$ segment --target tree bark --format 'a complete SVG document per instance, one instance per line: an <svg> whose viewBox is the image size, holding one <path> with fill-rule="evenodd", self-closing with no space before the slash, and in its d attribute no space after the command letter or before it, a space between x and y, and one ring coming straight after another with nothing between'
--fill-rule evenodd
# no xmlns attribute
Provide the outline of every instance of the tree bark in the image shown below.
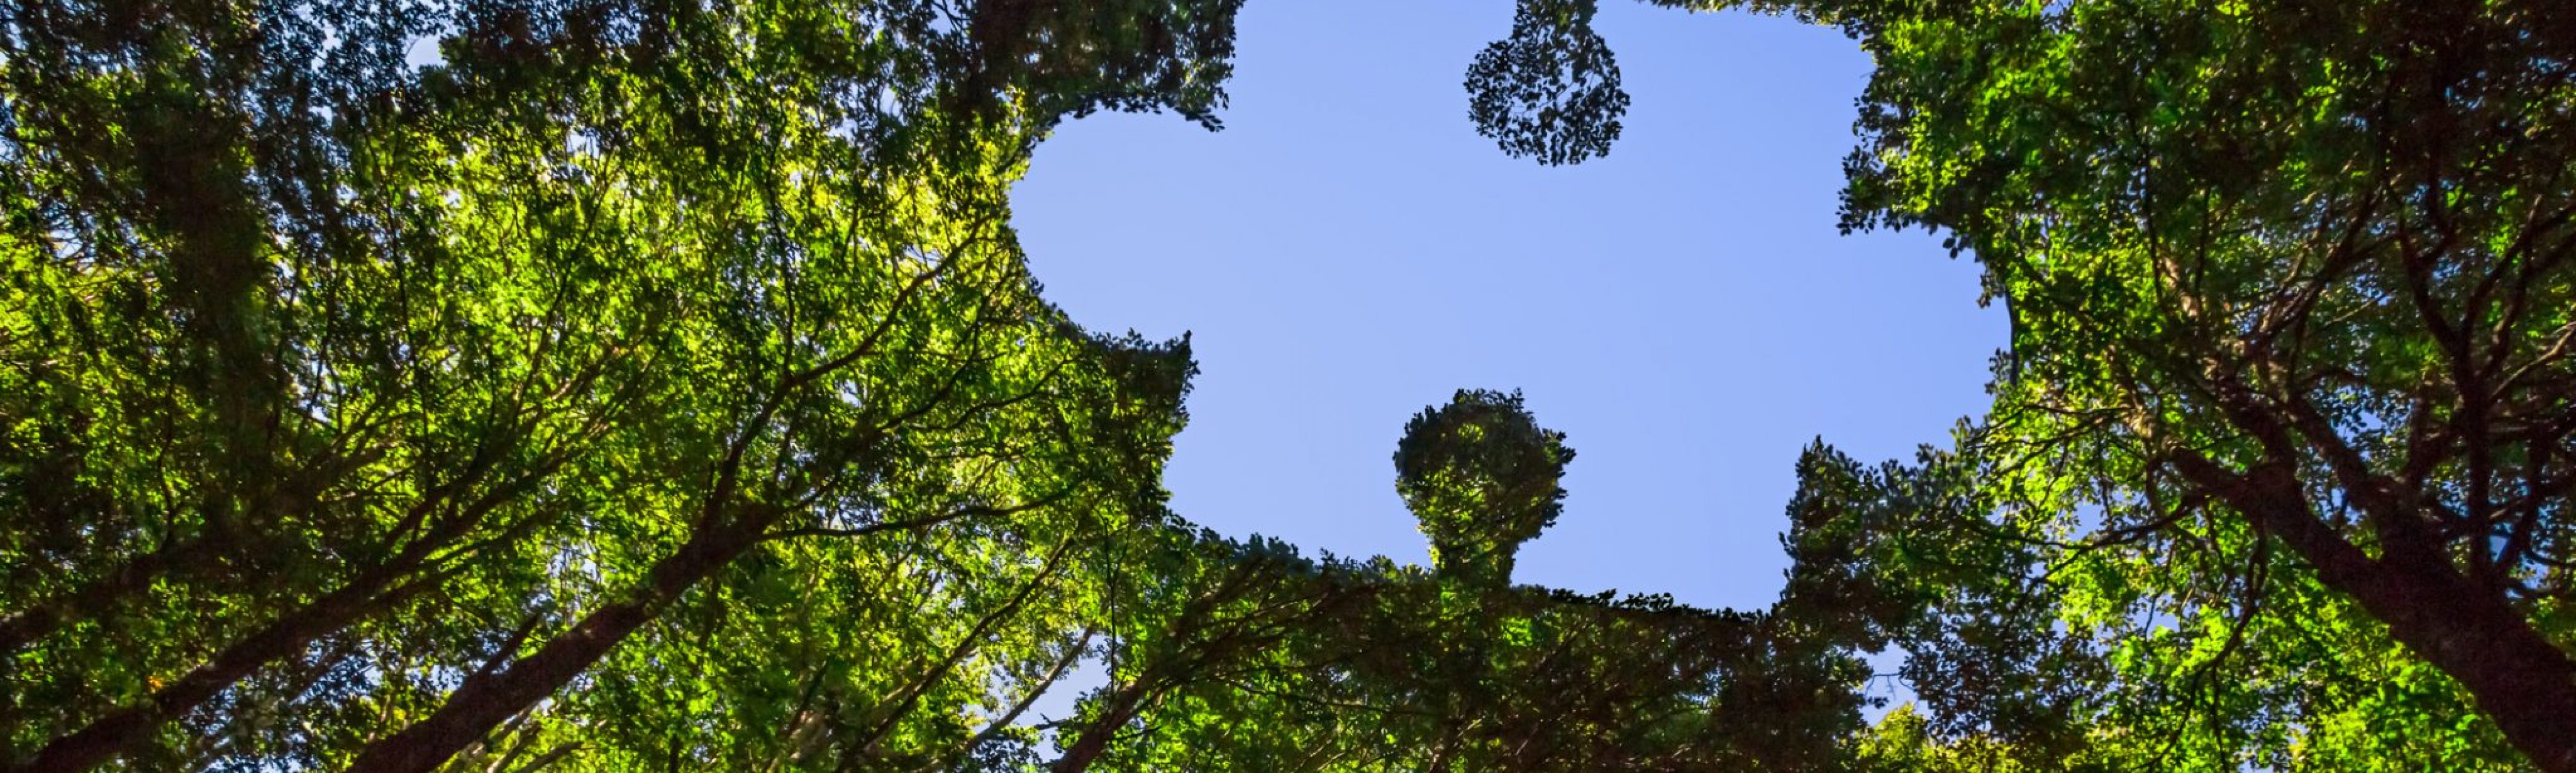
<svg viewBox="0 0 2576 773"><path fill-rule="evenodd" d="M2327 584L2343 588L2390 628L2395 638L2461 683L2509 741L2548 773L2576 773L2576 662L2537 632L2516 609L2459 574L2447 559L2434 555L2431 563L2401 554L2380 561L2371 576L2330 578Z"/></svg>
<svg viewBox="0 0 2576 773"><path fill-rule="evenodd" d="M2204 459L2186 458L2178 462L2185 476L2216 494L2309 562L2325 585L2351 596L2411 651L2459 682L2510 742L2547 773L2576 773L2576 661L2539 633L2505 599L2463 576L2437 547L2414 544L2392 544L2375 560L2313 514L2294 474L2277 465L2240 476L2230 475Z"/></svg>
<svg viewBox="0 0 2576 773"><path fill-rule="evenodd" d="M1150 676L1120 690L1100 716L1084 726L1075 742L1050 768L1051 773L1082 773L1104 753L1121 728L1138 716L1155 680Z"/></svg>
<svg viewBox="0 0 2576 773"><path fill-rule="evenodd" d="M642 584L628 592L626 600L601 607L550 640L535 653L501 671L471 676L430 716L365 748L347 770L351 773L428 773L489 733L496 726L559 690L695 585L720 570L758 542L758 527L740 522L706 526L677 552L655 563Z"/></svg>
<svg viewBox="0 0 2576 773"><path fill-rule="evenodd" d="M48 742L29 762L0 768L0 773L79 773L101 765L149 738L155 729L198 708L240 680L270 664L300 654L312 642L392 605L417 586L387 594L386 589L411 572L407 565L388 565L368 572L341 588L309 603L240 640L156 692L143 704L121 708L71 733Z"/></svg>
<svg viewBox="0 0 2576 773"><path fill-rule="evenodd" d="M51 740L22 766L0 767L0 773L74 773L98 766L148 739L155 728L184 716L267 665L296 656L315 641L389 608L414 594L435 586L430 582L403 583L418 574L431 555L452 543L506 498L494 494L440 523L384 562L359 574L340 588L307 603L241 639L155 693L143 704L121 708L71 733ZM151 577L170 568L166 560L159 565L119 570L147 586ZM203 540L189 544L189 557L199 557L216 543Z"/></svg>

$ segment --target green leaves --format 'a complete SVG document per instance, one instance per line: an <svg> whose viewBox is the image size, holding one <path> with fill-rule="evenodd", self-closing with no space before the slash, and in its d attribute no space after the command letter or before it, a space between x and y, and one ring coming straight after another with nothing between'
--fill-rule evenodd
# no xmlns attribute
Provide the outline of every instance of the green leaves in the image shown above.
<svg viewBox="0 0 2576 773"><path fill-rule="evenodd" d="M1432 556L1440 573L1470 584L1507 585L1517 546L1552 525L1562 509L1559 480L1575 453L1563 444L1563 434L1538 428L1519 394L1461 389L1449 405L1426 409L1411 419L1396 452L1397 488L1432 543Z"/></svg>
<svg viewBox="0 0 2576 773"><path fill-rule="evenodd" d="M1470 116L1482 136L1495 140L1504 152L1515 157L1531 157L1546 165L1572 164L1605 155L1619 136L1629 97L1622 89L1614 54L1590 26L1597 9L1595 0L1520 0L1510 36L1482 50L1468 69L1465 85L1470 95Z"/></svg>

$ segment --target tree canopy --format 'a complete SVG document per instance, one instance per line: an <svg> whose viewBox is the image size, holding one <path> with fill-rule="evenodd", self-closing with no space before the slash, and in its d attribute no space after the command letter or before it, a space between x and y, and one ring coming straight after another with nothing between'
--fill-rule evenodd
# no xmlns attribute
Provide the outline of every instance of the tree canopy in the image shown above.
<svg viewBox="0 0 2576 773"><path fill-rule="evenodd" d="M1696 610L1659 595L1584 595L1514 582L1515 555L1561 518L1570 439L1540 425L1518 393L1465 390L1404 426L1391 477L1432 548L1427 569L1212 534L1167 509L1160 479L1196 368L1187 343L1091 332L1046 301L1009 226L1009 188L1059 122L1102 110L1165 111L1216 128L1239 0L12 0L0 14L0 683L0 771L172 770L535 771L2543 770L2576 772L2576 524L2576 184L2576 5L2550 0L2411 2L1651 0L1672 8L1783 13L1845 31L1874 58L1845 192L1844 228L1928 228L1977 261L2014 322L1987 411L1909 461L1865 465L1819 442L1796 460L1783 593L1763 610ZM1629 102L1593 0L1518 0L1511 34L1469 65L1470 119L1508 153L1566 165L1609 153ZM1867 722L1864 684L1897 678L1916 698ZM1042 698L1079 692L1069 716L1034 716Z"/></svg>
<svg viewBox="0 0 2576 773"><path fill-rule="evenodd" d="M1138 766L1177 758L1352 770L1426 759L1438 767L1779 758L1819 766L1855 719L1837 650L1796 643L1813 679L1774 670L1789 637L1753 617L1507 588L1510 549L1552 521L1566 450L1509 396L1478 392L1425 414L1400 448L1404 483L1449 560L1434 574L1216 538L1164 512L1159 477L1193 369L1186 344L1087 333L1041 299L1008 226L1007 189L1050 126L1095 109L1170 110L1212 126L1230 51L1232 3L349 3L245 2L15 5L0 43L9 272L0 306L0 505L9 580L0 591L0 769L691 770L940 770ZM1054 728L1025 721L1034 701L1095 657L1112 677Z"/></svg>

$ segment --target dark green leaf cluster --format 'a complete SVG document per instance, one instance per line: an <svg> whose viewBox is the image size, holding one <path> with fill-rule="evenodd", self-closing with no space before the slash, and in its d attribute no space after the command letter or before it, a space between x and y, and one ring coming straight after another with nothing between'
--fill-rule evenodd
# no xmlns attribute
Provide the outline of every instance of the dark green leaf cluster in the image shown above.
<svg viewBox="0 0 2576 773"><path fill-rule="evenodd" d="M1553 524L1562 511L1563 490L1558 484L1574 452L1563 444L1563 434L1539 428L1519 394L1462 389L1448 405L1424 410L1409 421L1394 457L1398 491L1430 540L1433 560L1443 574L1507 582L1518 546Z"/></svg>
<svg viewBox="0 0 2576 773"><path fill-rule="evenodd" d="M1597 0L1520 0L1510 36L1483 49L1469 68L1465 84L1471 96L1469 113L1480 134L1496 141L1504 152L1516 157L1531 157L1546 165L1572 164L1605 155L1618 138L1630 97L1622 90L1614 53L1592 28Z"/></svg>

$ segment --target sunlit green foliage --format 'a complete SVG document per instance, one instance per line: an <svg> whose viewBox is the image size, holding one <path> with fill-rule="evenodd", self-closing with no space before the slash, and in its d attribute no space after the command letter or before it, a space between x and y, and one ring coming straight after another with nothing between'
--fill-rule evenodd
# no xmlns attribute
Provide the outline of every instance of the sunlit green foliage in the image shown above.
<svg viewBox="0 0 2576 773"><path fill-rule="evenodd" d="M1086 335L1039 298L1008 229L1004 196L1037 138L1059 117L1096 108L1211 110L1230 39L1232 3L1132 3L1080 15L1010 3L28 3L11 6L0 45L6 231L0 234L0 568L0 767L36 770L280 765L391 770L548 764L555 769L826 769L849 761L947 766L1016 736L978 733L1081 646L1076 566L1107 536L1159 518L1157 477L1191 366L1182 347ZM1026 41L1076 39L1095 45L1039 51Z"/></svg>

